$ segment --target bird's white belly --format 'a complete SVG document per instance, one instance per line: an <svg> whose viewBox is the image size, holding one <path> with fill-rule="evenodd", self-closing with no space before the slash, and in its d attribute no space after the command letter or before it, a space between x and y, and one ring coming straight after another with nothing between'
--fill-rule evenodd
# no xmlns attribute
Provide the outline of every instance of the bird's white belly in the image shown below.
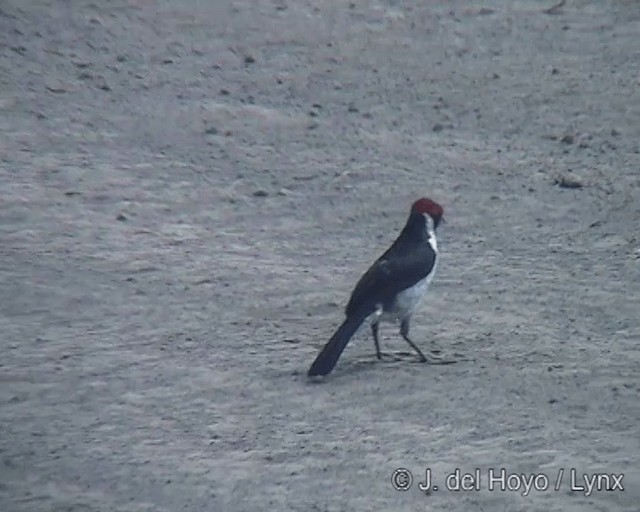
<svg viewBox="0 0 640 512"><path fill-rule="evenodd" d="M424 278L413 286L398 293L392 311L382 313L382 319L388 321L392 321L402 320L413 313L419 305L427 290L434 276L437 264L437 260L430 273Z"/></svg>

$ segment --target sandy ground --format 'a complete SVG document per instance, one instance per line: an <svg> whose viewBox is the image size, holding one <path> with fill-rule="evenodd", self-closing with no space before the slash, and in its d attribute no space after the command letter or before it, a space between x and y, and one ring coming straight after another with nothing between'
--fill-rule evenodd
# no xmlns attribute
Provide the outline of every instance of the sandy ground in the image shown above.
<svg viewBox="0 0 640 512"><path fill-rule="evenodd" d="M548 12L554 1L292 1L0 1L0 511L357 511L361 510L638 511L640 491L640 1L571 1ZM427 350L434 345L461 359L452 366L419 365L409 356L378 363L366 328L360 331L328 380L308 383L305 370L341 320L352 284L398 234L413 200L426 194L444 204L447 222L439 232L442 261L427 300L413 322L414 340ZM489 490L489 468L535 477L540 490ZM579 491L583 475L623 474L623 490ZM480 472L479 490L450 492L444 478L456 469ZM414 484L406 493L394 490L390 477L400 466L413 472ZM382 347L389 352L407 351L393 327L385 327ZM439 490L426 494L417 488L428 467Z"/></svg>

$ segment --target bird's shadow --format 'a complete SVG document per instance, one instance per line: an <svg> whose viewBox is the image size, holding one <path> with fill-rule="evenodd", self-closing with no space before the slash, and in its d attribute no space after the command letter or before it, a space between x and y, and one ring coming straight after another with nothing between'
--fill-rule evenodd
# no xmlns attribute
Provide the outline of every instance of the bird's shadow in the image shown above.
<svg viewBox="0 0 640 512"><path fill-rule="evenodd" d="M407 364L423 365L426 367L447 365L453 365L461 362L476 361L459 353L447 354L443 359L442 361L430 362L424 362L418 359L415 353L404 351L398 351L396 352L382 352L382 359L377 359L376 355L366 356L348 361L342 361L338 368L328 375L320 377L307 377L308 382L316 384L327 382L329 379L334 380L353 376L369 370L375 366L399 368Z"/></svg>
<svg viewBox="0 0 640 512"><path fill-rule="evenodd" d="M379 364L410 363L423 364L428 366L439 365L449 365L473 360L459 353L442 354L440 350L436 350L425 353L429 361L422 361L416 357L415 353L407 351L381 352L382 360L375 357L366 359L356 360L355 363L370 366L377 363Z"/></svg>

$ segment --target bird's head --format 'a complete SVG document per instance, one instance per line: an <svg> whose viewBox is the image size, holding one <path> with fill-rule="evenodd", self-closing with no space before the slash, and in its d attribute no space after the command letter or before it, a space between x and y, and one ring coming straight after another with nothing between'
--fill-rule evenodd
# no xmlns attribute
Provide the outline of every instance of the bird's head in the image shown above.
<svg viewBox="0 0 640 512"><path fill-rule="evenodd" d="M443 208L439 204L432 200L428 198L421 198L413 203L411 210L412 213L423 215L429 215L433 220L435 230L442 219L443 213Z"/></svg>

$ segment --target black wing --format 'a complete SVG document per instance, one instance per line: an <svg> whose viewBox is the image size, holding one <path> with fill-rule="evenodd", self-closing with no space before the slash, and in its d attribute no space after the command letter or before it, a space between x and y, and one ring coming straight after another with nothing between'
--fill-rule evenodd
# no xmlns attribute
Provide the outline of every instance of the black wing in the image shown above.
<svg viewBox="0 0 640 512"><path fill-rule="evenodd" d="M350 316L364 310L367 316L374 312L377 304L382 304L385 308L389 306L398 293L412 286L427 276L432 270L437 256L427 242L408 251L404 250L395 250L394 246L376 261L359 280L352 294L345 313Z"/></svg>

